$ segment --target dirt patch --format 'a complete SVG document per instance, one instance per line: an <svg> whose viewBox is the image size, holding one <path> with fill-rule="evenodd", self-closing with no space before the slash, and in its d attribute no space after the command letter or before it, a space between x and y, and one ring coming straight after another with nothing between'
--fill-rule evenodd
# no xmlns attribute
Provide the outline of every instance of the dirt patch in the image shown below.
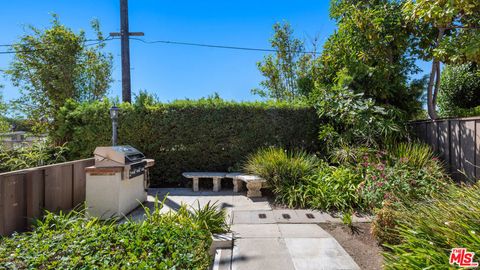
<svg viewBox="0 0 480 270"><path fill-rule="evenodd" d="M374 270L377 269L382 269L383 259L382 254L381 256L382 249L370 232L371 223L355 223L356 232L352 234L352 230L347 226L343 224L335 224L319 224L319 226L332 235L362 269Z"/></svg>

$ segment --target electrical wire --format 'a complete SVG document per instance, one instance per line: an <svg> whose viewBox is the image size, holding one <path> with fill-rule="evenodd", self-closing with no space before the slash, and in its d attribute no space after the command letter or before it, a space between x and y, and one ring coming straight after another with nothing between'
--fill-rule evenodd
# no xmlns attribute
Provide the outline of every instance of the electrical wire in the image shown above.
<svg viewBox="0 0 480 270"><path fill-rule="evenodd" d="M0 54L8 54L23 53L27 53L45 50L48 50L46 49L35 49L33 50L27 50L19 51L15 50L9 51L0 51ZM108 38L100 40L101 39L89 40L84 41L87 42L96 41L96 42L88 44L85 44L86 47L91 46L97 45L103 43L107 41L113 40L115 38L109 37ZM15 46L12 44L2 44L1 46L5 46L3 47L10 46Z"/></svg>
<svg viewBox="0 0 480 270"><path fill-rule="evenodd" d="M198 43L185 42L173 41L163 40L147 41L143 39L130 37L129 39L132 40L140 41L146 44L157 44L155 43L170 44L179 45L192 46L212 48L228 49L237 50L251 51L270 52L279 52L279 50L273 49L260 48L246 47L233 46L223 45L208 44ZM304 54L320 54L320 52L312 51L305 51L302 50L298 51L292 51L292 52ZM116 38L114 39L118 39L120 38Z"/></svg>

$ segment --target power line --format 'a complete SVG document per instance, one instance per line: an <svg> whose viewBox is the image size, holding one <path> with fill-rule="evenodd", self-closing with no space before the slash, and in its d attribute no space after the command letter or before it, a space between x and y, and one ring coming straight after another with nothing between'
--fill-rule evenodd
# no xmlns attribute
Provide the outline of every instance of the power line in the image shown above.
<svg viewBox="0 0 480 270"><path fill-rule="evenodd" d="M132 38L129 39L140 41L146 44L153 44L157 43L170 44L178 45L193 46L201 47L214 48L227 49L240 50L251 51L272 52L279 52L279 50L273 49L260 48L246 47L233 46L223 45L209 44L197 43L185 42L173 41L163 40L147 41L143 39L130 37ZM312 51L291 51L293 52L307 54L320 54L320 52Z"/></svg>
<svg viewBox="0 0 480 270"><path fill-rule="evenodd" d="M159 40L149 41L139 38L131 37L128 39L139 41L146 44L167 44L187 46L191 46L211 48L225 49L236 50L250 51L271 52L280 52L279 50L273 49L261 48L249 47L233 46L227 45L207 44L201 43L185 42L165 40ZM88 44L85 46L91 46L99 44L107 41L119 39L114 37L109 37L103 40L86 40L89 41L98 41L92 44ZM30 51L0 51L0 55L1 54L26 53L30 52L34 52L37 50L32 50ZM291 51L295 53L308 54L313 54L318 55L322 52L312 51L307 51L301 50L299 51ZM14 46L10 44L2 44L1 46ZM285 52L290 52L289 50Z"/></svg>
<svg viewBox="0 0 480 270"><path fill-rule="evenodd" d="M34 49L32 50L27 50L19 51L15 50L11 51L0 51L0 54L6 54L25 53L35 52L37 51L48 50L46 49ZM92 46L97 45L103 43L107 41L113 40L115 38L109 37L105 39L94 39L84 41L87 42L96 41L96 42L88 44L85 44L85 46ZM3 47L10 46L14 46L14 44L2 44L1 46L5 46ZM49 44L47 43L42 43L45 44Z"/></svg>

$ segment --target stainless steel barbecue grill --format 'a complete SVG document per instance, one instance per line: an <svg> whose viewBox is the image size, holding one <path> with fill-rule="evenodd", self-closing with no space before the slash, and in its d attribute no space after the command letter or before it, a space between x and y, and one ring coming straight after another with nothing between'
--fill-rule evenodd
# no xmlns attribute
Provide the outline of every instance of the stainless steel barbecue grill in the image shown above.
<svg viewBox="0 0 480 270"><path fill-rule="evenodd" d="M131 146L127 145L123 146L97 147L94 152L95 162L94 166L86 168L86 192L87 214L103 218L108 218L112 216L120 217L127 214L138 206L138 204L146 200L147 196L146 188L148 187L148 167L153 166L154 160L145 158L144 154Z"/></svg>
<svg viewBox="0 0 480 270"><path fill-rule="evenodd" d="M145 160L145 155L133 147L128 145L123 146L97 147L94 152L95 160L95 167L99 168L114 167L124 167L125 176L128 176L128 179L136 177L145 173L145 167L147 163Z"/></svg>

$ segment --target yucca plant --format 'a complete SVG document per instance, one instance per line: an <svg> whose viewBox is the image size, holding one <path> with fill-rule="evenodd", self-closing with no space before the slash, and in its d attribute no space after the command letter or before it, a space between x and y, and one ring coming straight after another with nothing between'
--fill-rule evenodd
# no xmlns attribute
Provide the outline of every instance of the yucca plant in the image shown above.
<svg viewBox="0 0 480 270"><path fill-rule="evenodd" d="M452 248L466 248L470 251L480 254L480 184L470 187L451 184L446 192L439 193L426 202L401 208L398 215L398 225L396 230L400 241L400 245L386 245L392 251L384 253L386 269L450 269L454 267L449 264L449 256ZM480 260L476 254L475 261Z"/></svg>

